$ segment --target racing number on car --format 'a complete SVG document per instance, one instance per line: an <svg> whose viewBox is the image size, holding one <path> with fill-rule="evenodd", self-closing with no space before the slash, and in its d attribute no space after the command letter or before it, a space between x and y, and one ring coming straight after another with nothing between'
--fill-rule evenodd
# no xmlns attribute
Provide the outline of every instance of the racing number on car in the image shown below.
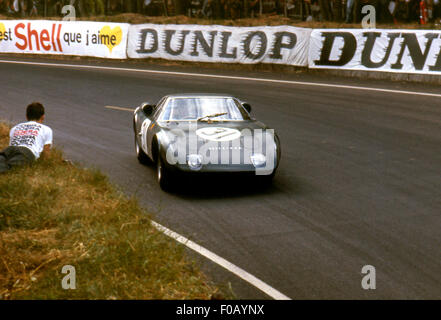
<svg viewBox="0 0 441 320"><path fill-rule="evenodd" d="M212 132L206 131L203 133L208 136L216 136L216 137L221 134L222 134L227 131L225 128L214 128L216 129Z"/></svg>
<svg viewBox="0 0 441 320"><path fill-rule="evenodd" d="M213 141L227 141L232 140L237 138L241 135L239 131L235 129L218 127L206 127L208 128L203 128L196 131L196 134L202 138Z"/></svg>

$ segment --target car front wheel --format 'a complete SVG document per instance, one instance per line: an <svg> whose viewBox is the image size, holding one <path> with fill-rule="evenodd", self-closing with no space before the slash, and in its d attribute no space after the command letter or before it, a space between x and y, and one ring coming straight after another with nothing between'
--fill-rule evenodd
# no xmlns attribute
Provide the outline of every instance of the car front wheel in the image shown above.
<svg viewBox="0 0 441 320"><path fill-rule="evenodd" d="M255 177L257 180L257 182L261 187L266 188L271 186L273 182L275 174L275 171L268 175L258 175Z"/></svg>
<svg viewBox="0 0 441 320"><path fill-rule="evenodd" d="M157 162L157 179L160 186L162 190L166 191L170 191L173 189L174 183L174 177L171 171L165 166L163 158L159 156Z"/></svg>
<svg viewBox="0 0 441 320"><path fill-rule="evenodd" d="M138 140L135 135L135 149L138 161L142 164L150 164L151 162L149 157L148 156L142 149L138 142Z"/></svg>

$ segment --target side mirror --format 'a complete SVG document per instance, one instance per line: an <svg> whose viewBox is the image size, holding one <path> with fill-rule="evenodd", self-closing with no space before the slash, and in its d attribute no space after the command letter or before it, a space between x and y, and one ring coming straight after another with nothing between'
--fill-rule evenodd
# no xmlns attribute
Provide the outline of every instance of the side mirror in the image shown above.
<svg viewBox="0 0 441 320"><path fill-rule="evenodd" d="M146 116L148 116L152 115L152 114L154 110L154 105L149 104L151 103L146 102L141 105L142 110Z"/></svg>
<svg viewBox="0 0 441 320"><path fill-rule="evenodd" d="M246 102L243 102L242 105L246 110L248 113L252 113L251 112L252 109L250 104Z"/></svg>

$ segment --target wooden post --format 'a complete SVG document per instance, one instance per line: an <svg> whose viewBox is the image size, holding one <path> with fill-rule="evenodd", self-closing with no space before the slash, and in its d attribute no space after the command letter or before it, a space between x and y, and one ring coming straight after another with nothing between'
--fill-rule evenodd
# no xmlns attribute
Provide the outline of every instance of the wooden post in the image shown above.
<svg viewBox="0 0 441 320"><path fill-rule="evenodd" d="M339 22L343 21L342 20L342 2L341 0L337 0L333 3L335 4L334 10L335 8L335 20Z"/></svg>
<svg viewBox="0 0 441 320"><path fill-rule="evenodd" d="M166 1L168 0L163 0L164 15L167 17L168 17L168 12L167 5Z"/></svg>
<svg viewBox="0 0 441 320"><path fill-rule="evenodd" d="M244 0L244 18L248 18L249 9L248 0Z"/></svg>

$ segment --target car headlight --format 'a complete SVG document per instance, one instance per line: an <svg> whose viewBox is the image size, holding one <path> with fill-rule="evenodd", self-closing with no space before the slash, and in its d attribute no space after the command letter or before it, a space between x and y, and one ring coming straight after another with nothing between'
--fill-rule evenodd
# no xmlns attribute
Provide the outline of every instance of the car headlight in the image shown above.
<svg viewBox="0 0 441 320"><path fill-rule="evenodd" d="M202 165L202 156L197 154L191 154L187 156L187 163L191 170L195 170L196 171L201 169Z"/></svg>
<svg viewBox="0 0 441 320"><path fill-rule="evenodd" d="M250 156L252 164L256 167L256 168L265 166L266 162L266 156L260 153L255 153L257 154L253 154Z"/></svg>

